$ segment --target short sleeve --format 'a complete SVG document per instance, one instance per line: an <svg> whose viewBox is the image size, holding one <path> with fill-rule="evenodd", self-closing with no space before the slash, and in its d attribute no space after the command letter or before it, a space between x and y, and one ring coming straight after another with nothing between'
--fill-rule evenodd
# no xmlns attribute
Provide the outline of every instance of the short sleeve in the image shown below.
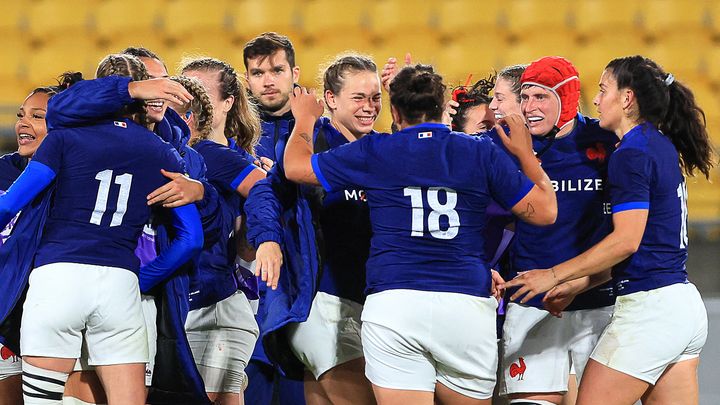
<svg viewBox="0 0 720 405"><path fill-rule="evenodd" d="M652 179L652 161L649 155L641 150L633 148L624 148L616 151L610 158L608 170L610 198L612 206L612 213L635 209L649 209L650 193L650 187Z"/></svg>
<svg viewBox="0 0 720 405"><path fill-rule="evenodd" d="M224 192L234 192L242 182L256 167L247 160L243 155L236 151L218 144L217 146L213 145L202 152L207 168L206 176L209 181Z"/></svg>
<svg viewBox="0 0 720 405"><path fill-rule="evenodd" d="M56 131L50 131L33 156L33 160L43 164L48 167L57 175L60 169L62 161L64 141L64 133L61 129Z"/></svg>
<svg viewBox="0 0 720 405"><path fill-rule="evenodd" d="M494 200L509 210L527 195L535 184L521 172L511 158L496 145L488 141L489 149L489 158L486 163L488 181L490 192Z"/></svg>
<svg viewBox="0 0 720 405"><path fill-rule="evenodd" d="M326 191L340 190L348 186L368 187L372 185L374 176L371 172L371 167L368 163L371 158L373 136L366 136L356 141L351 142L319 154L314 154L311 158L312 169L318 180Z"/></svg>

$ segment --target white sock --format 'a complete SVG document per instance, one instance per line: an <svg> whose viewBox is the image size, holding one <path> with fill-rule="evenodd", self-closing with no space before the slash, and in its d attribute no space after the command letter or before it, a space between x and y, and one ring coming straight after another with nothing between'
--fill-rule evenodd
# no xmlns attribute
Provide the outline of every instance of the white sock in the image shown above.
<svg viewBox="0 0 720 405"><path fill-rule="evenodd" d="M556 405L555 403L548 401L543 400L523 399L514 399L509 402L512 405Z"/></svg>
<svg viewBox="0 0 720 405"><path fill-rule="evenodd" d="M40 368L32 365L23 360L22 363L23 399L25 405L62 405L63 402L62 397L64 390L65 384L70 374Z"/></svg>

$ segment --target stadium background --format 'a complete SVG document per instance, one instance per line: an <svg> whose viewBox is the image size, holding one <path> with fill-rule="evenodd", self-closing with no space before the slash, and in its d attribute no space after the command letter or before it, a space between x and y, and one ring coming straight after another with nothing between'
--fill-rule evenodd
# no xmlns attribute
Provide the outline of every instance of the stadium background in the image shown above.
<svg viewBox="0 0 720 405"><path fill-rule="evenodd" d="M451 87L464 84L471 73L473 82L508 64L527 63L543 55L562 55L572 60L579 69L582 86L581 111L590 116L596 115L592 101L603 66L614 57L635 54L650 56L692 89L705 112L713 142L720 146L720 0L707 0L291 0L3 0L0 5L0 151L16 150L14 127L16 110L33 87L54 84L54 78L66 70L79 70L91 79L99 60L108 53L117 52L131 45L148 47L162 57L172 75L183 55L208 55L228 61L243 73L242 48L246 41L263 31L277 31L290 37L296 49L296 63L301 69L301 85L317 87L320 65L341 51L354 50L373 56L380 68L389 56L401 57L410 51L414 60L435 65ZM710 183L703 178L689 178L690 256L687 270L704 295L711 318L711 333L701 366L701 404L720 403L720 386L715 383L720 367L712 362L720 358L720 205L719 169L714 169ZM391 124L387 98L376 129L383 131Z"/></svg>

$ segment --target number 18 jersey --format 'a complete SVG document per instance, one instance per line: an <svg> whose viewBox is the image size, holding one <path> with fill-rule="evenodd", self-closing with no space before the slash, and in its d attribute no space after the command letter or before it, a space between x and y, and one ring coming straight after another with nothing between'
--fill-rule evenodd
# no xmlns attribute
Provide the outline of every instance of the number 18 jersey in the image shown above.
<svg viewBox="0 0 720 405"><path fill-rule="evenodd" d="M147 129L129 120L104 121L95 125L74 128L51 130L32 159L47 166L55 172L56 190L35 261L36 267L51 263L66 262L118 267L137 272L140 262L134 253L138 238L151 213L151 209L147 204L146 196L156 188L167 182L160 169L176 172L184 172L181 158L173 148Z"/></svg>
<svg viewBox="0 0 720 405"><path fill-rule="evenodd" d="M477 296L490 296L490 273L483 255L483 228L485 224L485 210L492 199L510 209L529 192L533 185L517 168L510 158L487 138L476 138L450 131L442 124L427 123L407 128L393 135L373 134L312 157L313 170L325 189L334 191L353 186L365 189L370 212L372 231L370 257L367 263L367 294L393 289L406 289L462 293Z"/></svg>

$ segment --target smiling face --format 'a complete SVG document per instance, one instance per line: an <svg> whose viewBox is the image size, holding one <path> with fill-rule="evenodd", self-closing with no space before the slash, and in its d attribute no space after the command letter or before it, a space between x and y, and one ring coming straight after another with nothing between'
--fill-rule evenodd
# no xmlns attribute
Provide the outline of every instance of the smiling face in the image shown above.
<svg viewBox="0 0 720 405"><path fill-rule="evenodd" d="M344 74L343 87L337 95L328 90L325 93L325 100L331 112L333 122L343 134L358 138L371 131L382 107L381 96L381 85L377 73L368 71L349 71Z"/></svg>
<svg viewBox="0 0 720 405"><path fill-rule="evenodd" d="M164 117L165 112L167 108L167 103L162 100L152 100L146 102L147 108L147 114L148 120L152 123L159 123ZM168 77L168 72L162 62L154 58L140 57L139 59L143 62L150 78L159 78Z"/></svg>
<svg viewBox="0 0 720 405"><path fill-rule="evenodd" d="M548 134L555 125L558 119L560 111L560 103L558 97L550 91L541 87L532 85L524 87L521 91L521 105L522 111L532 135L542 136Z"/></svg>
<svg viewBox="0 0 720 405"><path fill-rule="evenodd" d="M289 64L285 50L281 49L268 56L263 55L247 60L247 78L248 86L252 95L258 102L262 109L272 114L281 115L289 110L289 97L294 85L299 78L299 68L296 66L291 68Z"/></svg>
<svg viewBox="0 0 720 405"><path fill-rule="evenodd" d="M17 114L18 119L15 125L15 129L18 145L18 151L21 156L31 158L47 134L47 128L45 119L49 97L46 93L36 92L25 99Z"/></svg>
<svg viewBox="0 0 720 405"><path fill-rule="evenodd" d="M495 124L494 112L489 107L487 104L481 104L470 108L465 113L465 123L461 131L468 134L481 133L490 130Z"/></svg>
<svg viewBox="0 0 720 405"><path fill-rule="evenodd" d="M516 95L512 90L512 82L501 77L498 77L493 91L493 97L489 106L490 110L492 110L494 114L494 118L497 120L511 114L515 114L522 115L521 106Z"/></svg>

